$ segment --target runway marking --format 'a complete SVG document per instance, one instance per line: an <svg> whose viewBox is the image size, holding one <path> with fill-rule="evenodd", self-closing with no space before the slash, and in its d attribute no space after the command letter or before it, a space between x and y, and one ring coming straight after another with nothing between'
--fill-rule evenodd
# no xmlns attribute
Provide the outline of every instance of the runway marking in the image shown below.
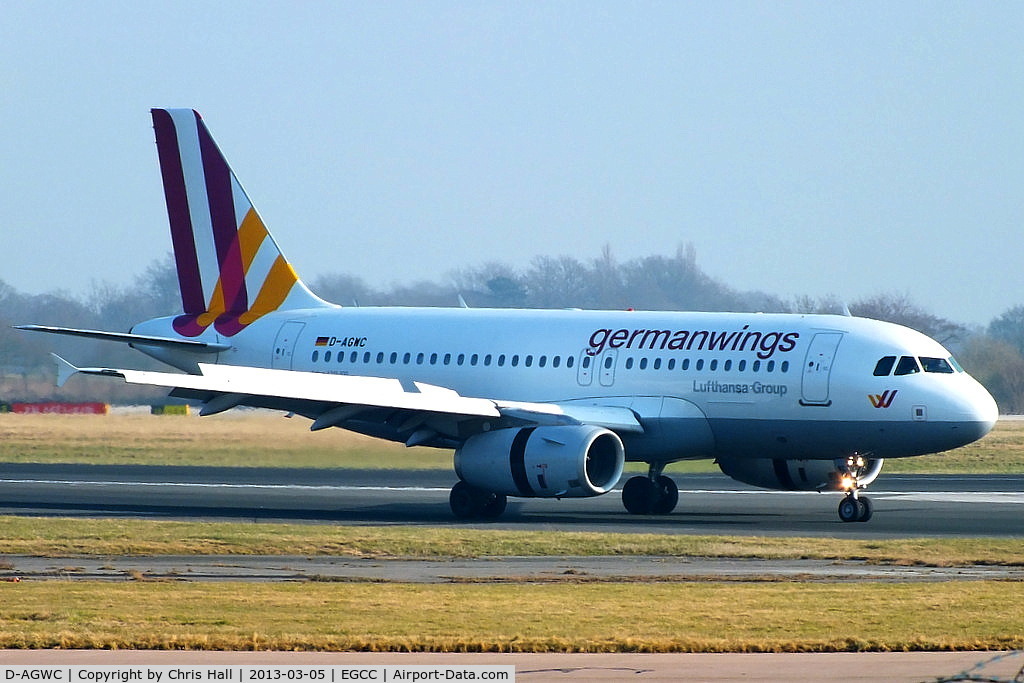
<svg viewBox="0 0 1024 683"><path fill-rule="evenodd" d="M364 486L346 485L262 484L203 483L199 482L136 482L114 481L13 479L0 479L0 484L126 487L198 488L253 490L308 491L367 491L388 492L449 493L450 487L387 486L383 485ZM926 502L957 502L971 504L983 503L1004 504L1024 504L1024 492L907 491L903 492L873 491L865 493L877 498L897 498ZM680 489L680 494L725 495L823 495L816 491L737 490L717 489ZM621 491L614 491L616 495L621 495Z"/></svg>

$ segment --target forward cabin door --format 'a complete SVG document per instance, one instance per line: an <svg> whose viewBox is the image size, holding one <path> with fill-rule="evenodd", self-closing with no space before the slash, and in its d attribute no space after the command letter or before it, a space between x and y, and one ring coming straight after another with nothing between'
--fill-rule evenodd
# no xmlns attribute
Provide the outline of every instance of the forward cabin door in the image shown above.
<svg viewBox="0 0 1024 683"><path fill-rule="evenodd" d="M294 352L299 335L305 326L305 323L294 321L288 321L283 324L279 331L275 340L272 361L272 368L277 369L292 369L292 365Z"/></svg>
<svg viewBox="0 0 1024 683"><path fill-rule="evenodd" d="M802 392L801 405L814 406L826 406L831 404L829 397L829 387L830 375L837 348L844 334L837 332L815 333L808 350L804 362L802 378Z"/></svg>

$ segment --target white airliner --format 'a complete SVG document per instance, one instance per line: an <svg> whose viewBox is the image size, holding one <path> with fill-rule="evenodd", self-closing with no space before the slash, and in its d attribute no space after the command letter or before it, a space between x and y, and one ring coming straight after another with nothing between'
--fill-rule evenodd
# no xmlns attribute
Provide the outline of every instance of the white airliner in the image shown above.
<svg viewBox="0 0 1024 683"><path fill-rule="evenodd" d="M277 409L311 418L313 430L337 427L407 444L455 449L454 466L460 480L449 495L456 518L496 518L504 511L508 497L587 497L608 493L618 483L626 460L649 463L648 475L629 478L622 490L623 506L633 514L669 514L677 504L678 488L662 471L673 461L714 458L725 475L767 489L845 491L837 512L844 522L868 521L873 509L860 491L878 476L884 459L936 453L971 443L989 432L998 417L995 401L938 342L909 328L868 319L827 315L438 308L345 308L322 301L303 284L260 219L197 112L186 109L156 109L152 111L184 314L141 322L127 334L26 324L25 329L124 342L178 370L171 372L75 367L59 359L59 383L77 372L172 388L171 395L202 402L205 415L244 405Z"/></svg>

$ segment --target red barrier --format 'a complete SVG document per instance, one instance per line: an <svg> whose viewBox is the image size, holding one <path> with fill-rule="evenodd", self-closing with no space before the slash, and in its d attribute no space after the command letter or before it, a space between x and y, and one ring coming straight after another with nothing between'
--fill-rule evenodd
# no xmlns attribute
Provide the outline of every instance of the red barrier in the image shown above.
<svg viewBox="0 0 1024 683"><path fill-rule="evenodd" d="M44 403L13 403L10 407L10 412L20 414L73 414L106 415L110 410L110 404L94 402L78 403L46 402Z"/></svg>

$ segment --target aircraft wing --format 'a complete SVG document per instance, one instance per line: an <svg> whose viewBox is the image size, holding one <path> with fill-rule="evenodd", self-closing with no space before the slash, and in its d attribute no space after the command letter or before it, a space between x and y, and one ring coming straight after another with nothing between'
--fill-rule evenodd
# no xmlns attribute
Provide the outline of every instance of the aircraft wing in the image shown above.
<svg viewBox="0 0 1024 683"><path fill-rule="evenodd" d="M493 421L492 428L515 425L568 425L591 424L623 432L642 432L643 428L632 411L625 407L503 401L484 398L465 397L446 387L408 380L199 363L200 375L108 368L77 368L55 354L58 365L58 386L77 373L123 379L126 383L172 388L174 395L201 399L204 404L200 415L210 415L239 406L272 407L305 415L314 420L311 429L316 430L332 426L347 426L345 422L378 409L387 409L386 423L396 424L395 412L404 417L397 421L396 436L408 434L406 442L412 445L430 441L436 436L445 436L449 442L471 435L476 429L440 429L432 418L443 417L442 424L448 426L467 421ZM434 437L421 430L424 425L433 425Z"/></svg>

